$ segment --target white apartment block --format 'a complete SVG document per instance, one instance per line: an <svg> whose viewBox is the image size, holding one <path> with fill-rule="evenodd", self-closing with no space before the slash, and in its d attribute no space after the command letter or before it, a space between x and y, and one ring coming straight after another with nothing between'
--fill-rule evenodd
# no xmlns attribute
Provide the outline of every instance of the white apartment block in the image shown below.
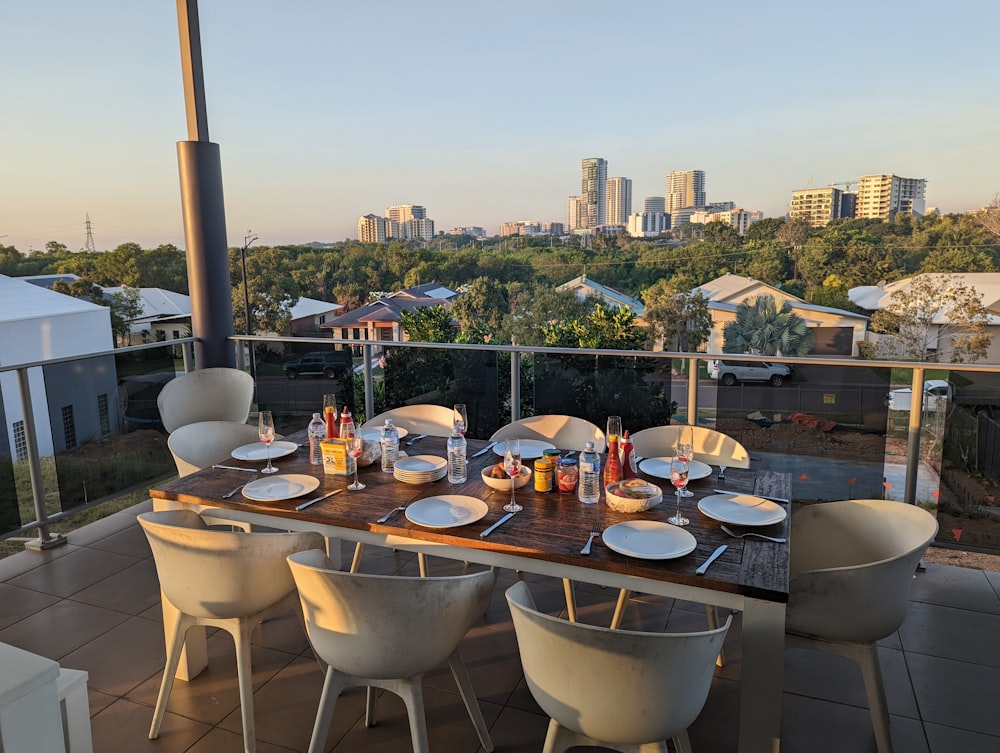
<svg viewBox="0 0 1000 753"><path fill-rule="evenodd" d="M670 216L661 211L648 211L640 213L634 213L629 216L627 228L628 234L633 237L655 237L670 229Z"/></svg>
<svg viewBox="0 0 1000 753"><path fill-rule="evenodd" d="M855 217L875 219L890 220L898 213L922 216L925 210L926 179L905 178L890 174L879 174L860 177L858 185Z"/></svg>
<svg viewBox="0 0 1000 753"><path fill-rule="evenodd" d="M834 187L818 187L797 190L793 191L789 213L791 219L805 220L813 227L824 227L832 220L837 219L841 217L843 191Z"/></svg>
<svg viewBox="0 0 1000 753"><path fill-rule="evenodd" d="M607 224L606 212L607 162L604 158L592 157L582 160L581 183L581 197L585 205L586 215L584 228L591 228Z"/></svg>
<svg viewBox="0 0 1000 753"><path fill-rule="evenodd" d="M587 228L587 218L586 205L582 196L570 196L568 199L568 227L571 232Z"/></svg>
<svg viewBox="0 0 1000 753"><path fill-rule="evenodd" d="M434 221L425 217L410 219L400 223L403 238L407 240L421 240L429 242L433 239L435 234Z"/></svg>
<svg viewBox="0 0 1000 753"><path fill-rule="evenodd" d="M747 211L741 208L736 208L719 212L694 212L690 217L690 222L705 224L712 222L721 222L729 225L735 229L739 235L743 236L750 224L763 219L763 212L756 210Z"/></svg>
<svg viewBox="0 0 1000 753"><path fill-rule="evenodd" d="M386 219L373 214L368 214L359 218L358 225L358 238L361 243L385 243L387 238L386 229Z"/></svg>
<svg viewBox="0 0 1000 753"><path fill-rule="evenodd" d="M606 187L606 223L613 225L626 225L631 212L632 202L632 180L624 177L612 177L607 180Z"/></svg>
<svg viewBox="0 0 1000 753"><path fill-rule="evenodd" d="M705 178L705 170L688 170L686 171L673 171L668 173L666 183L666 212L672 215L677 210L688 208L704 208L706 203Z"/></svg>
<svg viewBox="0 0 1000 753"><path fill-rule="evenodd" d="M385 217L401 224L407 221L417 219L425 219L427 216L425 207L417 205L399 205L388 207L385 212Z"/></svg>

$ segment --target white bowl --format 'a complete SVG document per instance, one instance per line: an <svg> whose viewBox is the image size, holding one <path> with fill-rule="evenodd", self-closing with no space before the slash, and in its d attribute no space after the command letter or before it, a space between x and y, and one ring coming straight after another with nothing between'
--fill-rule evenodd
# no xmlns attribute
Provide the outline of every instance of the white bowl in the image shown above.
<svg viewBox="0 0 1000 753"><path fill-rule="evenodd" d="M512 478L495 478L489 475L489 471L497 465L494 464L481 472L481 476L484 482L491 488L504 491L511 491ZM530 467L522 466L519 476L513 479L515 489L520 488L526 485L530 479L532 471Z"/></svg>
<svg viewBox="0 0 1000 753"><path fill-rule="evenodd" d="M640 480L632 479L630 485L628 481L617 482L608 485L605 490L607 506L613 511L625 513L636 513L648 510L660 504L663 497L661 488L651 483ZM628 495L621 493L623 483L630 487Z"/></svg>

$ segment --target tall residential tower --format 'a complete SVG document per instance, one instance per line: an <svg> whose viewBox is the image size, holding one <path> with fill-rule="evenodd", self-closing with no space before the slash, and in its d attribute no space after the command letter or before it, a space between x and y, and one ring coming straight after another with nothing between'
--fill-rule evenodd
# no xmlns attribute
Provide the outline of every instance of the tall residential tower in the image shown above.
<svg viewBox="0 0 1000 753"><path fill-rule="evenodd" d="M685 171L672 171L667 175L666 192L666 212L672 214L677 210L687 208L704 208L706 204L705 175L704 170L689 170Z"/></svg>
<svg viewBox="0 0 1000 753"><path fill-rule="evenodd" d="M632 179L621 177L611 177L606 184L606 224L625 226L631 213L632 199Z"/></svg>
<svg viewBox="0 0 1000 753"><path fill-rule="evenodd" d="M606 205L607 161L603 158L594 157L583 159L582 164L581 198L585 206L586 228L606 225Z"/></svg>
<svg viewBox="0 0 1000 753"><path fill-rule="evenodd" d="M858 185L855 217L866 218L890 220L898 213L923 216L925 208L926 179L904 178L891 174L861 176Z"/></svg>

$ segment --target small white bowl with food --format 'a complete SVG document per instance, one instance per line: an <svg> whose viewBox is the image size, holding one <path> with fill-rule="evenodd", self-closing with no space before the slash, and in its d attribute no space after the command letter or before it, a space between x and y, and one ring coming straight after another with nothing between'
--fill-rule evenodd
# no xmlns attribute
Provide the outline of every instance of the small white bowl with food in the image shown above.
<svg viewBox="0 0 1000 753"><path fill-rule="evenodd" d="M663 497L662 489L654 484L639 478L633 478L620 481L607 485L605 489L607 506L613 511L625 513L636 513L651 509L660 503Z"/></svg>
<svg viewBox="0 0 1000 753"><path fill-rule="evenodd" d="M512 480L504 469L502 461L486 468L482 470L481 475L484 482L490 487L497 490L510 491L511 489ZM526 485L530 479L532 471L529 467L522 465L519 475L513 479L515 489L520 488Z"/></svg>

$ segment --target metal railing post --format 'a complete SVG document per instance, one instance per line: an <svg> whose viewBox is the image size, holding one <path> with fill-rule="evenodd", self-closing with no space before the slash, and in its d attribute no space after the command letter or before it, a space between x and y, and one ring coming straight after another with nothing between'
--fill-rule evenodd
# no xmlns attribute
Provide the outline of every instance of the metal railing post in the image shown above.
<svg viewBox="0 0 1000 753"><path fill-rule="evenodd" d="M364 384L365 416L367 421L371 420L375 416L374 397L373 371L372 366L373 348L370 344L362 345ZM352 388L353 386L353 369L352 371Z"/></svg>
<svg viewBox="0 0 1000 753"><path fill-rule="evenodd" d="M697 397L698 389L698 368L699 361L697 357L688 361L689 365L689 369L687 389L688 417L688 424L693 426L697 425L698 421L697 411L698 409Z"/></svg>
<svg viewBox="0 0 1000 753"><path fill-rule="evenodd" d="M33 501L39 535L38 539L26 542L26 548L36 550L52 548L66 543L66 536L50 533L45 505L45 491L41 468L30 390L28 368L20 368L16 371L18 381L23 419L27 454Z"/></svg>
<svg viewBox="0 0 1000 753"><path fill-rule="evenodd" d="M912 372L911 387L911 398L909 416L907 442L907 458L903 500L906 504L916 504L916 491L920 460L920 447L924 392L923 387L925 371L924 367L915 367Z"/></svg>
<svg viewBox="0 0 1000 753"><path fill-rule="evenodd" d="M521 419L520 412L520 352L516 350L511 352L511 389L510 393L511 407L511 422Z"/></svg>

